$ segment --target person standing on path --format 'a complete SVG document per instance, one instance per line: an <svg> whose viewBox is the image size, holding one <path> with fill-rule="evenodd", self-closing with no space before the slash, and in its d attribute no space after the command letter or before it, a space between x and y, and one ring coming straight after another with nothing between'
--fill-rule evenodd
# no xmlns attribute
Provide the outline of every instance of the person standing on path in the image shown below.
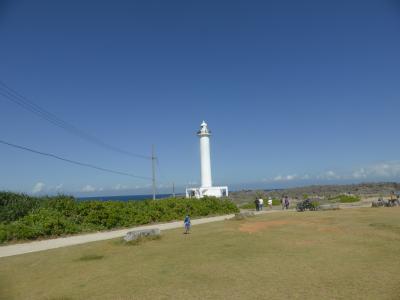
<svg viewBox="0 0 400 300"><path fill-rule="evenodd" d="M289 200L288 196L287 195L285 198L285 207L288 211L289 207L289 203L290 205Z"/></svg>
<svg viewBox="0 0 400 300"><path fill-rule="evenodd" d="M393 190L390 195L390 197L389 202L390 206L394 206L396 203L397 198Z"/></svg>
<svg viewBox="0 0 400 300"><path fill-rule="evenodd" d="M272 199L270 196L268 200L268 205L271 210L272 208Z"/></svg>
<svg viewBox="0 0 400 300"><path fill-rule="evenodd" d="M259 210L262 211L263 210L263 206L264 202L262 198L260 196L259 201Z"/></svg>
<svg viewBox="0 0 400 300"><path fill-rule="evenodd" d="M190 230L191 226L191 222L189 214L188 216L187 214L184 220L185 234L188 234Z"/></svg>
<svg viewBox="0 0 400 300"><path fill-rule="evenodd" d="M259 211L259 200L260 199L256 198L255 203L256 211Z"/></svg>

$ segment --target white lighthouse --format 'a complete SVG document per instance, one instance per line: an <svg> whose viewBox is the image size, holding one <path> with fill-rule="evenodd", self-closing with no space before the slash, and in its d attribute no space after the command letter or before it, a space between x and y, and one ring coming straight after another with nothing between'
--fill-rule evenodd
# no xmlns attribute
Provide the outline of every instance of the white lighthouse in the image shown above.
<svg viewBox="0 0 400 300"><path fill-rule="evenodd" d="M197 134L200 138L200 150L201 172L201 187L211 187L212 185L211 169L210 150L210 141L209 143L211 133L208 129L207 124L204 120L201 125L200 129Z"/></svg>
<svg viewBox="0 0 400 300"><path fill-rule="evenodd" d="M204 196L213 196L217 197L228 196L228 189L226 186L216 187L212 187L211 161L210 156L210 138L211 132L208 128L207 124L204 120L200 126L200 129L197 133L200 139L200 152L201 174L201 188L186 188L186 197L192 197L201 198Z"/></svg>

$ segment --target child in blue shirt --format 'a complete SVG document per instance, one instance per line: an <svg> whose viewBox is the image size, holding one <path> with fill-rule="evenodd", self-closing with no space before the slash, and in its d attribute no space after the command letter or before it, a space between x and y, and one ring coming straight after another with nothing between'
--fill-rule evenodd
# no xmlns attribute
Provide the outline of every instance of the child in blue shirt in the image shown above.
<svg viewBox="0 0 400 300"><path fill-rule="evenodd" d="M188 215L187 214L184 220L185 232L185 234L188 234L190 230L191 225L190 216Z"/></svg>

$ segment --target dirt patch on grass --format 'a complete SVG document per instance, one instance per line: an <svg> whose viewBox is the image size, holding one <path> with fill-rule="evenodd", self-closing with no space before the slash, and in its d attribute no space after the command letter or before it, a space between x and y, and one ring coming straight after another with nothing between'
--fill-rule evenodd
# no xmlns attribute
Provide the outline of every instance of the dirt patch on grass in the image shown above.
<svg viewBox="0 0 400 300"><path fill-rule="evenodd" d="M330 220L318 219L309 219L311 220L307 220L307 224L317 225L324 224L332 224L334 223Z"/></svg>
<svg viewBox="0 0 400 300"><path fill-rule="evenodd" d="M311 240L299 240L301 241L296 241L295 244L297 246L310 246L315 244L315 241Z"/></svg>
<svg viewBox="0 0 400 300"><path fill-rule="evenodd" d="M295 221L289 220L275 220L273 221L264 221L247 223L241 224L240 228L239 226L239 231L249 233L253 233L271 228L276 227L287 225L297 224L301 224L302 222Z"/></svg>
<svg viewBox="0 0 400 300"><path fill-rule="evenodd" d="M323 232L341 232L340 228L336 226L331 226L334 224L330 220L314 219L309 219L305 221L303 220L276 220L266 221L250 222L246 222L240 225L239 230L240 232L253 233L265 230L272 228L280 227L288 225L296 225L311 226L317 230Z"/></svg>
<svg viewBox="0 0 400 300"><path fill-rule="evenodd" d="M330 226L332 227L326 227L318 228L318 231L322 232L331 233L338 233L343 231L338 227Z"/></svg>

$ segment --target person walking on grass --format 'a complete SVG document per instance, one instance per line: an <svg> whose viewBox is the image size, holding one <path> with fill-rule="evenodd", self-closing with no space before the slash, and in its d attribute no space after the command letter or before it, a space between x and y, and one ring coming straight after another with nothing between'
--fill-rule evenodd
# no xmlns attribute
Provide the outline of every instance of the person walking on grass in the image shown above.
<svg viewBox="0 0 400 300"><path fill-rule="evenodd" d="M272 199L270 196L268 200L268 205L271 210L272 208Z"/></svg>
<svg viewBox="0 0 400 300"><path fill-rule="evenodd" d="M264 202L262 198L260 196L259 201L259 210L262 211L263 210L263 206Z"/></svg>
<svg viewBox="0 0 400 300"><path fill-rule="evenodd" d="M184 220L184 221L185 232L183 233L188 234L190 232L191 224L190 216L188 215L187 214Z"/></svg>

